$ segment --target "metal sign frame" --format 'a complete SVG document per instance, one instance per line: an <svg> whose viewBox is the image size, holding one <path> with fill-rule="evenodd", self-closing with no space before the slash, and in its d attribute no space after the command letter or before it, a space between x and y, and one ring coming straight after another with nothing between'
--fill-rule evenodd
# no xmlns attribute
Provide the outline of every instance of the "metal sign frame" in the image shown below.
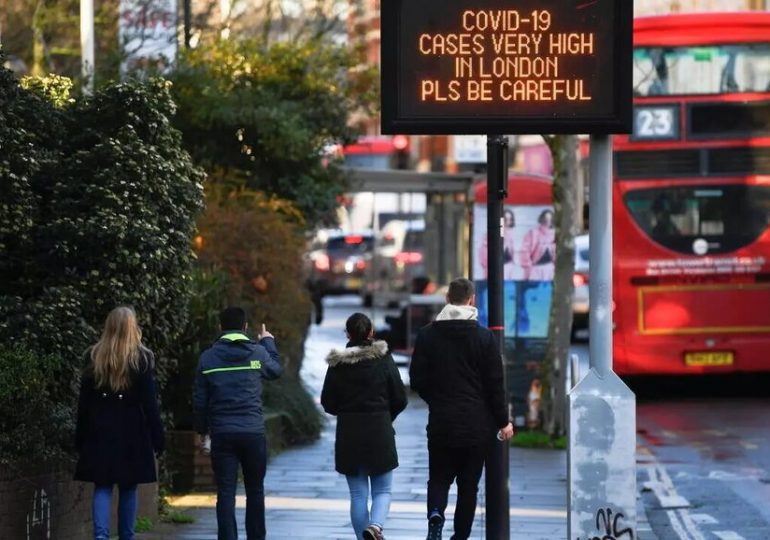
<svg viewBox="0 0 770 540"><path fill-rule="evenodd" d="M399 95L404 80L401 63L401 17L402 5L416 0L381 0L381 70L382 132L388 134L516 134L520 133L595 134L628 133L632 127L632 61L633 3L626 0L615 0L615 15L613 23L613 65L608 67L604 80L613 80L612 114L591 116L587 114L571 116L562 114L528 115L518 116L510 111L484 115L474 114L408 114L402 111ZM438 11L444 6L443 0L419 0L421 5L434 5ZM554 4L543 2L544 7Z"/></svg>

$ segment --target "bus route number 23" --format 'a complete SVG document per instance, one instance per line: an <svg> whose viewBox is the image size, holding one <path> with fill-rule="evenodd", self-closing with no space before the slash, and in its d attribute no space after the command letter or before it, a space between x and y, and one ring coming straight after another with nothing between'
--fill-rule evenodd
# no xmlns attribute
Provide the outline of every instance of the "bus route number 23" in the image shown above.
<svg viewBox="0 0 770 540"><path fill-rule="evenodd" d="M679 136L677 107L636 107L634 111L634 129L633 138L638 139L648 140L655 139L675 139Z"/></svg>

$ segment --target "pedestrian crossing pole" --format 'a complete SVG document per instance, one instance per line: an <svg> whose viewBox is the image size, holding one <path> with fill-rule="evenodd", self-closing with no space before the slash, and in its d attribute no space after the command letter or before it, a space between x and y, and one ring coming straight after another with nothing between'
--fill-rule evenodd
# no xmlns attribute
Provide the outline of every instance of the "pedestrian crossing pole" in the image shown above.
<svg viewBox="0 0 770 540"><path fill-rule="evenodd" d="M494 334L501 352L500 360L503 365L505 402L508 403L504 346L503 268L503 205L507 196L508 174L508 137L490 135L487 139L487 194L488 282L488 320L489 328ZM485 478L486 502L486 540L508 540L510 535L509 492L509 442L496 440L492 444L486 463Z"/></svg>

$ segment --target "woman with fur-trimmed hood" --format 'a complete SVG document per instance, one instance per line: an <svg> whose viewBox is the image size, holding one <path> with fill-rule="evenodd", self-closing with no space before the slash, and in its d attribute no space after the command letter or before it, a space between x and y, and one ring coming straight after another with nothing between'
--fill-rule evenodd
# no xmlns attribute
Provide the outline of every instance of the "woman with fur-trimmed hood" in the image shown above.
<svg viewBox="0 0 770 540"><path fill-rule="evenodd" d="M335 469L346 476L350 490L351 506L351 520L358 540L383 540L384 523L388 513L391 499L392 471L399 466L392 423L407 405L406 392L398 370L385 342L373 340L373 326L371 320L363 313L355 313L346 321L346 331L349 341L344 351L333 350L327 357L328 367L321 396L321 404L327 413L337 416L335 451ZM368 504L370 488L372 496L371 511Z"/></svg>

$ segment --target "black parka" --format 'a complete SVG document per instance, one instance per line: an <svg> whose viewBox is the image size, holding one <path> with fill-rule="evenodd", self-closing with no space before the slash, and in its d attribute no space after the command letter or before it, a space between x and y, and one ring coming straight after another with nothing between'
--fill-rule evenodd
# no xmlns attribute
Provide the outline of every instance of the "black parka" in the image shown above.
<svg viewBox="0 0 770 540"><path fill-rule="evenodd" d="M153 373L154 360L151 351L142 349L139 372L131 372L130 386L126 390L118 392L96 386L92 367L86 368L81 379L81 383L76 430L76 445L79 455L74 479L102 484L119 484L128 485L156 482L155 455L164 450L164 434L158 406L155 381Z"/></svg>
<svg viewBox="0 0 770 540"><path fill-rule="evenodd" d="M327 358L328 366L321 397L321 403L326 412L337 416L335 451L335 467L340 474L357 475L362 471L374 477L392 470L399 466L392 423L407 405L407 397L401 377L384 341L364 342L358 346L349 346L343 351L332 351Z"/></svg>
<svg viewBox="0 0 770 540"><path fill-rule="evenodd" d="M429 405L428 439L431 444L455 447L469 447L489 444L494 441L495 432L508 424L509 420L504 395L502 363L498 346L491 331L481 326L474 320L443 320L433 322L420 330L417 336L410 366L410 385Z"/></svg>

